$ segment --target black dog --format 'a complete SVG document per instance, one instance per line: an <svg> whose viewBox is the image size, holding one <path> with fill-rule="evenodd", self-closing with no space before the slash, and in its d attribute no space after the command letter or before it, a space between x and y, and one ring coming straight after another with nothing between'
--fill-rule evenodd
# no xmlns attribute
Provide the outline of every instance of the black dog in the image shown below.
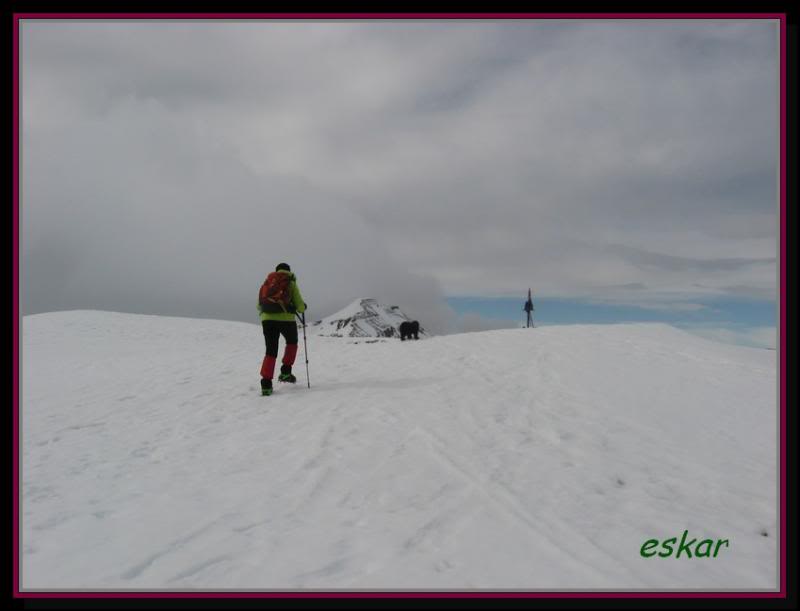
<svg viewBox="0 0 800 611"><path fill-rule="evenodd" d="M415 340L418 340L419 325L418 321L405 321L400 324L399 329L402 342L407 338L411 339L412 335Z"/></svg>

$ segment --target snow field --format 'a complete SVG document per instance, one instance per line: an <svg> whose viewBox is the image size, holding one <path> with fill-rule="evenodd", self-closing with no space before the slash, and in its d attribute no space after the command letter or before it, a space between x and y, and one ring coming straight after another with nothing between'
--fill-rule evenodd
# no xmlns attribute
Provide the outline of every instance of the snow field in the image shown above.
<svg viewBox="0 0 800 611"><path fill-rule="evenodd" d="M556 589L775 589L777 577L777 385L775 352L714 343L664 325L568 326L469 333L410 342L308 336L311 388L307 388L302 332L296 364L297 386L277 384L274 396L260 397L257 377L265 344L258 324L78 311L24 317L22 345L22 586L27 589ZM643 558L638 551L647 539L679 536L687 528L692 537L730 539L731 546L714 559Z"/></svg>

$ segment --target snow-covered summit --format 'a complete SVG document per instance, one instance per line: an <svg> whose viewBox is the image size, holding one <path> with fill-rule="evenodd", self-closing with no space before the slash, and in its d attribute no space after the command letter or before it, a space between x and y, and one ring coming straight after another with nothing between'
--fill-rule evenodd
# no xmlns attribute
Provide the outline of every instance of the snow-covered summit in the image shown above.
<svg viewBox="0 0 800 611"><path fill-rule="evenodd" d="M381 304L376 299L368 298L356 300L341 310L309 325L309 329L319 335L335 337L400 337L398 327L402 322L412 320L398 306ZM422 338L429 335L421 326L419 334Z"/></svg>
<svg viewBox="0 0 800 611"><path fill-rule="evenodd" d="M668 590L775 589L779 576L777 355L770 351L713 342L662 324L573 325L441 335L417 343L385 340L350 341L315 334L300 344L296 362L297 384L278 384L272 397L260 396L259 373L265 346L258 324L75 310L23 317L20 341L20 570L22 590L222 591L245 590ZM644 542L683 537L693 539L731 542L717 557L643 557Z"/></svg>

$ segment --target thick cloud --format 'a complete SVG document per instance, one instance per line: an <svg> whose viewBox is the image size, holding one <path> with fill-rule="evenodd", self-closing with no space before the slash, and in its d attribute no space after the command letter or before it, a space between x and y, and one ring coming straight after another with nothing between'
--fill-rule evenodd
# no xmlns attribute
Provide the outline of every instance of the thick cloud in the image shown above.
<svg viewBox="0 0 800 611"><path fill-rule="evenodd" d="M776 286L777 160L777 27L766 22L444 22L412 23L30 22L22 24L22 277L23 313L86 307L166 314L254 320L255 292L265 273L284 260L292 264L314 317L326 316L357 297L374 297L401 305L432 330L442 331L453 314L443 302L443 294L502 295L533 285L539 294L644 300L715 294L774 296Z"/></svg>
<svg viewBox="0 0 800 611"><path fill-rule="evenodd" d="M28 155L38 155L36 165L47 179L25 181L24 262L28 298L32 307L118 309L172 315L202 316L254 320L257 289L266 274L280 261L289 261L297 275L311 314L331 311L357 296L372 295L439 316L429 324L439 325L441 290L433 278L413 275L388 255L378 235L336 198L293 176L253 174L231 151L205 145L184 124L158 104L115 106L107 120L94 125L68 125L53 139L28 138ZM66 190L50 190L50 184L64 185ZM72 154L74 142L84 154Z"/></svg>

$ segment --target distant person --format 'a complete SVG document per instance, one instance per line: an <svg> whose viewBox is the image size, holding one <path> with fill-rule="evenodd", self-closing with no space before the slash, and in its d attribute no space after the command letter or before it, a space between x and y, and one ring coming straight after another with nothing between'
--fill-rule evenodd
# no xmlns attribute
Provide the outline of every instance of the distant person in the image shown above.
<svg viewBox="0 0 800 611"><path fill-rule="evenodd" d="M286 343L280 373L278 380L283 382L296 383L296 377L291 373L298 349L298 334L295 313L303 313L307 308L298 287L296 278L287 263L279 263L274 272L270 273L260 289L258 310L261 318L266 347L266 353L261 366L261 385L262 395L271 395L273 388L272 382L278 351L279 336L283 336Z"/></svg>
<svg viewBox="0 0 800 611"><path fill-rule="evenodd" d="M419 326L419 321L405 321L400 324L399 329L401 341L405 341L406 338L411 339L413 336L413 339L418 340Z"/></svg>

